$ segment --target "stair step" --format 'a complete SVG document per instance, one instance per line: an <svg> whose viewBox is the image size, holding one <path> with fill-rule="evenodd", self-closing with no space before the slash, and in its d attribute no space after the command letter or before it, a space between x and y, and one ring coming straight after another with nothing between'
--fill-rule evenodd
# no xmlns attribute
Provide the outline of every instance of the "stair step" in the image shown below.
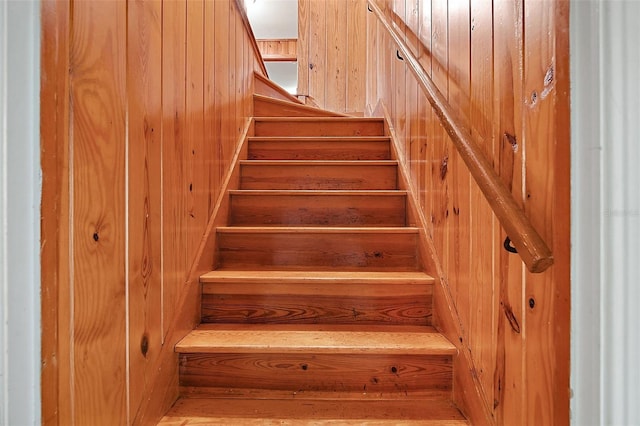
<svg viewBox="0 0 640 426"><path fill-rule="evenodd" d="M452 387L453 356L456 351L454 346L430 327L391 326L367 325L365 329L354 326L322 325L288 325L263 324L257 325L203 324L190 333L175 346L180 356L180 386L223 387L298 391L393 392L403 391L407 392L431 390L438 391L450 391Z"/></svg>
<svg viewBox="0 0 640 426"><path fill-rule="evenodd" d="M305 105L289 100L277 99L274 97L257 94L254 94L253 98L254 102L254 117L327 117L346 116L345 114L337 113Z"/></svg>
<svg viewBox="0 0 640 426"><path fill-rule="evenodd" d="M433 328L428 326L410 326L368 325L364 326L321 324L314 325L294 324L264 324L256 325L234 324L201 324L184 337L176 346L176 352L183 354L188 353L263 353L286 354L369 355L425 355L451 356L456 354L456 347Z"/></svg>
<svg viewBox="0 0 640 426"><path fill-rule="evenodd" d="M409 227L368 227L364 228L304 227L218 227L217 231L218 269L313 270L320 268L329 268L342 271L368 269L374 271L418 271L417 243L418 229Z"/></svg>
<svg viewBox="0 0 640 426"><path fill-rule="evenodd" d="M437 398L397 400L360 400L350 401L337 397L326 400L303 400L294 398L282 399L236 399L180 398L159 424L163 426L176 425L284 425L292 426L313 425L323 426L327 425L353 425L386 426L390 425L459 426L468 424L457 408L449 400Z"/></svg>
<svg viewBox="0 0 640 426"><path fill-rule="evenodd" d="M423 273L332 273L311 271L304 273L285 271L266 271L236 272L239 276L229 280L234 275L234 271L213 271L202 276L202 323L264 323L381 324L430 325L432 312L432 290L433 278ZM400 280L399 275L407 277L406 281Z"/></svg>
<svg viewBox="0 0 640 426"><path fill-rule="evenodd" d="M391 158L389 137L326 137L322 138L314 137L251 137L248 141L248 159L315 160L387 160Z"/></svg>
<svg viewBox="0 0 640 426"><path fill-rule="evenodd" d="M406 222L406 191L317 191L291 190L287 191L251 190L230 191L230 225L239 226L250 225L273 226L308 226L313 225L336 226L404 226Z"/></svg>
<svg viewBox="0 0 640 426"><path fill-rule="evenodd" d="M380 118L346 117L255 117L254 136L311 136L315 137L328 136L384 136L384 121Z"/></svg>
<svg viewBox="0 0 640 426"><path fill-rule="evenodd" d="M397 162L393 161L306 161L284 160L244 160L240 162L241 174L240 189L257 189L276 190L280 189L309 190L390 190L397 189Z"/></svg>
<svg viewBox="0 0 640 426"><path fill-rule="evenodd" d="M239 283L255 283L259 282L265 284L292 283L306 283L319 285L325 283L333 283L337 280L345 285L354 286L354 285L375 283L381 285L419 284L430 285L435 282L433 277L423 272L351 272L329 271L253 271L244 269L236 271L222 270L214 270L201 275L200 282L205 284L210 283L230 284Z"/></svg>

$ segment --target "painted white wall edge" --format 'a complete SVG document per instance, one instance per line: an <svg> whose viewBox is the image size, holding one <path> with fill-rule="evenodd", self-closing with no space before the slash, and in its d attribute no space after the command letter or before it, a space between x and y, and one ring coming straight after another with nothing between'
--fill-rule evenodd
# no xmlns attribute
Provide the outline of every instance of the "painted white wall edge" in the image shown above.
<svg viewBox="0 0 640 426"><path fill-rule="evenodd" d="M20 1L0 1L0 110L1 124L0 137L2 173L0 191L0 289L0 309L2 317L0 372L2 378L0 422L7 425L40 425L40 297L39 225L41 186L39 148L40 30L40 2L32 0Z"/></svg>
<svg viewBox="0 0 640 426"><path fill-rule="evenodd" d="M640 332L637 327L640 322L640 261L640 149L640 84L637 77L640 73L640 49L638 43L637 24L640 20L640 2L633 0L614 1L574 0L571 4L572 158L572 355L571 382L573 391L572 408L572 424L577 426L600 425L640 426L640 369L636 366L640 356Z"/></svg>

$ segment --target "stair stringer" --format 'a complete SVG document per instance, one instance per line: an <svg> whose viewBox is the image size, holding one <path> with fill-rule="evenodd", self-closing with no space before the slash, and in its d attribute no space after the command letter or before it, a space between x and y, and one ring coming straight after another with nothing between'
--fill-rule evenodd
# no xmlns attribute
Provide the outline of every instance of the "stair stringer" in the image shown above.
<svg viewBox="0 0 640 426"><path fill-rule="evenodd" d="M496 421L487 396L482 387L477 370L468 347L463 344L464 340L463 335L461 321L448 285L442 264L436 253L434 242L428 231L427 220L422 209L418 208L419 204L416 192L412 185L404 158L398 155L400 144L390 120L390 115L385 105L381 101L376 108L374 116L384 116L385 134L391 138L391 157L398 162L399 189L407 190L407 224L419 228L419 250L418 254L420 262L429 273L435 277L433 311L434 327L456 346L458 355L454 357L454 377L453 400L472 425L497 425Z"/></svg>
<svg viewBox="0 0 640 426"><path fill-rule="evenodd" d="M175 307L175 314L170 320L168 328L164 338L164 343L157 357L156 368L151 369L154 373L149 379L146 393L138 412L132 414L132 424L156 424L160 419L171 407L179 397L178 373L179 369L178 357L174 350L177 343L181 340L201 322L201 290L200 275L212 269L212 261L215 257L216 227L228 225L229 191L239 187L240 160L247 158L248 148L248 138L253 135L254 119L249 117L242 133L236 142L236 149L223 183L193 263L185 281L183 290L178 296Z"/></svg>
<svg viewBox="0 0 640 426"><path fill-rule="evenodd" d="M294 96L289 93L283 88L268 78L258 73L254 73L254 93L257 94L295 103L295 104L304 105L303 103Z"/></svg>

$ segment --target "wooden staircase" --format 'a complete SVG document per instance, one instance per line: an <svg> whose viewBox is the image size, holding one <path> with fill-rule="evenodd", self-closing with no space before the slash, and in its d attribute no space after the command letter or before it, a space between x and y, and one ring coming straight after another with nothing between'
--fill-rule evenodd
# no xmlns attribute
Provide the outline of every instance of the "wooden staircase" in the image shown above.
<svg viewBox="0 0 640 426"><path fill-rule="evenodd" d="M161 425L352 424L381 425L415 424L460 425L468 423L451 401L455 347L431 326L433 278L423 272L418 251L418 229L407 225L407 192L398 189L398 165L391 157L390 143L381 119L332 116L289 101L256 96L256 111L268 117L255 117L255 136L249 138L247 159L240 162L240 189L230 190L228 226L216 228L217 268L201 276L202 288L201 324L179 343L181 397L161 421Z"/></svg>

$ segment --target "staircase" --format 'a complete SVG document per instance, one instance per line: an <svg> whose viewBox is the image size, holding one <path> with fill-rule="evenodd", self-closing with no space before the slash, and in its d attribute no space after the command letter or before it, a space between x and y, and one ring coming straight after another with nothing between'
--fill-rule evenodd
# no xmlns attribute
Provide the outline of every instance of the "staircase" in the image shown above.
<svg viewBox="0 0 640 426"><path fill-rule="evenodd" d="M398 189L398 165L391 157L390 142L381 119L343 117L297 104L291 100L255 95L255 106L256 116L253 137L249 137L247 159L240 162L240 189L230 190L228 226L217 227L217 269L202 275L202 323L178 344L181 397L161 421L161 425L351 424L384 425L412 424L463 425L467 422L451 401L455 347L431 326L433 278L423 272L418 251L418 229L407 225L407 192Z"/></svg>

